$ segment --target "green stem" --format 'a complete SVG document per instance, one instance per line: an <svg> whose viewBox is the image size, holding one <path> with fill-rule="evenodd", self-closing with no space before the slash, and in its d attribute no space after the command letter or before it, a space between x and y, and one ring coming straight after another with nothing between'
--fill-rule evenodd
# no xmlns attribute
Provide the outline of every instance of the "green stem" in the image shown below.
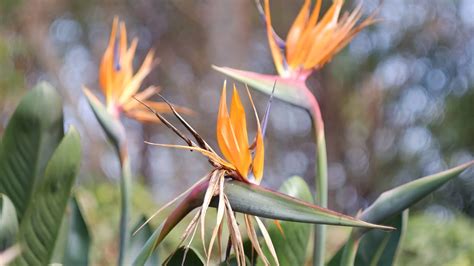
<svg viewBox="0 0 474 266"><path fill-rule="evenodd" d="M308 89L308 98L311 103L311 110L310 110L315 128L315 135L317 148L316 153L317 160L315 181L316 187L316 204L322 207L327 208L328 187L327 182L327 154L323 119L321 113L319 105L313 94ZM314 252L313 265L318 266L324 265L325 255L326 233L326 225L315 225L315 236L313 254Z"/></svg>
<svg viewBox="0 0 474 266"><path fill-rule="evenodd" d="M353 230L344 248L341 260L341 266L353 266L354 264L360 240L360 235L356 232L357 230L354 231Z"/></svg>
<svg viewBox="0 0 474 266"><path fill-rule="evenodd" d="M131 231L129 224L130 219L131 199L131 191L132 187L131 180L131 173L130 164L127 153L123 152L121 155L121 177L120 181L121 199L121 206L120 229L119 259L118 264L119 266L128 265L128 260L127 251L129 246Z"/></svg>

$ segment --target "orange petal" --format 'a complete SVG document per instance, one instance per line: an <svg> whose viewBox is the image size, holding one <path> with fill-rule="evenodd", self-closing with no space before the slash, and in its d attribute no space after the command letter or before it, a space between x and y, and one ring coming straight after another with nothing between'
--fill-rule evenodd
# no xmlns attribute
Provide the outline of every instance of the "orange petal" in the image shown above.
<svg viewBox="0 0 474 266"><path fill-rule="evenodd" d="M140 109L132 109L134 110L127 111L126 110L125 115L132 119L136 120L143 123L161 123L159 119L155 116L156 115L148 110Z"/></svg>
<svg viewBox="0 0 474 266"><path fill-rule="evenodd" d="M119 99L121 94L124 89L126 83L125 82L132 74L132 67L131 62L128 62L126 57L127 49L127 36L126 27L124 22L120 22L120 31L119 42L114 44L120 46L114 47L113 64L112 72L113 74L113 91L112 91L114 99Z"/></svg>
<svg viewBox="0 0 474 266"><path fill-rule="evenodd" d="M312 29L316 26L317 20L318 20L322 2L322 0L317 0L310 17L302 34L300 38L301 39L297 44L295 49L294 54L291 58L287 58L289 64L292 68L296 68L302 64L301 60L304 59L306 54L308 54L310 46L312 41L311 37L311 33Z"/></svg>
<svg viewBox="0 0 474 266"><path fill-rule="evenodd" d="M271 23L270 9L269 0L265 0L265 8L266 26L267 36L274 63L278 73L281 75L284 73L283 60L283 56L274 38L273 33L273 29Z"/></svg>
<svg viewBox="0 0 474 266"><path fill-rule="evenodd" d="M320 53L324 53L325 46L328 42L327 36L332 34L329 31L337 25L337 20L344 0L335 0L331 6L324 15L323 17L311 31L307 33L303 47L299 47L298 51L301 51L295 60L303 64L303 69L310 69L321 66L317 63L314 63L315 60L314 57L318 57ZM314 22L311 20L309 24ZM324 42L324 46L322 42ZM308 62L311 61L312 63Z"/></svg>
<svg viewBox="0 0 474 266"><path fill-rule="evenodd" d="M240 164L239 155L240 152L237 140L234 133L228 112L227 108L226 97L226 82L224 82L219 108L217 121L217 125L216 129L217 137L218 144L225 158L233 164L238 170L242 177L246 177L248 172L241 172L242 168Z"/></svg>
<svg viewBox="0 0 474 266"><path fill-rule="evenodd" d="M293 55L295 51L296 46L300 40L301 35L304 30L306 26L306 23L308 19L309 10L311 2L310 0L305 0L305 1L299 13L293 23L288 33L286 40L286 57L288 62L290 62Z"/></svg>
<svg viewBox="0 0 474 266"><path fill-rule="evenodd" d="M134 95L133 97L137 98L136 99L130 98L127 102L122 105L123 110L130 110L137 107L138 106L142 106L142 105L139 101L143 102L154 95L160 91L160 87L154 86L150 86L144 90Z"/></svg>
<svg viewBox="0 0 474 266"><path fill-rule="evenodd" d="M233 130L236 136L237 144L239 148L239 152L238 156L239 160L238 164L239 164L241 170L248 172L251 162L251 155L250 155L248 139L246 121L245 111L241 101L237 90L234 83L233 89L233 93L231 105L230 115L230 119Z"/></svg>
<svg viewBox="0 0 474 266"><path fill-rule="evenodd" d="M120 96L119 103L122 104L126 103L139 89L141 84L143 80L151 71L153 69L154 63L153 56L154 58L154 51L150 50L143 62L142 65L139 70L131 79L124 89L122 95Z"/></svg>
<svg viewBox="0 0 474 266"><path fill-rule="evenodd" d="M252 164L253 173L256 179L257 184L259 184L260 183L263 176L264 164L264 144L261 127L257 112L252 98L249 90L247 86L247 92L256 118L257 124L257 131L255 143L255 153Z"/></svg>
<svg viewBox="0 0 474 266"><path fill-rule="evenodd" d="M253 173L256 179L257 183L260 183L263 177L264 165L264 145L260 124L258 124L258 128L256 138L256 142L255 153L252 165L253 169Z"/></svg>
<svg viewBox="0 0 474 266"><path fill-rule="evenodd" d="M114 46L118 24L118 17L114 17L111 33L110 34L109 43L105 51L101 61L99 72L99 82L108 104L111 100L111 92L113 84L112 85L113 54Z"/></svg>
<svg viewBox="0 0 474 266"><path fill-rule="evenodd" d="M225 158L233 163L235 162L234 152L231 148L231 142L229 141L230 129L229 130L230 124L230 119L227 108L226 97L226 83L224 80L224 85L221 93L221 97L219 106L216 131L217 136L218 144Z"/></svg>

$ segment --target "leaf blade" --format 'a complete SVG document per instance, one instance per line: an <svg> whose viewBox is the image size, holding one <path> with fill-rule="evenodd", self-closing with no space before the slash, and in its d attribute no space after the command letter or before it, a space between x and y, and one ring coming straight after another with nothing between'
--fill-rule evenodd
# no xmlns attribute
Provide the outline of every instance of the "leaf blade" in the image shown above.
<svg viewBox="0 0 474 266"><path fill-rule="evenodd" d="M379 223L397 214L410 207L427 195L436 190L450 180L460 174L465 170L474 165L474 160L458 166L439 173L423 177L382 193L361 215L360 219L368 222Z"/></svg>
<svg viewBox="0 0 474 266"><path fill-rule="evenodd" d="M279 261L281 265L304 265L305 261L306 253L311 233L312 226L309 224L281 221L280 224L283 231L283 235L275 223L269 223L267 227L277 254L279 254ZM314 202L309 188L305 181L300 176L293 176L285 181L279 190L281 192L293 197L309 202ZM263 251L268 252L266 248Z"/></svg>
<svg viewBox="0 0 474 266"><path fill-rule="evenodd" d="M13 265L45 265L49 263L54 249L55 243L64 214L64 213L76 175L79 169L81 154L81 149L79 135L75 129L71 128L65 136L54 153L51 159L46 167L44 176L35 188L32 197L36 200L29 205L20 224L19 236L18 236L22 249L21 255L14 261Z"/></svg>
<svg viewBox="0 0 474 266"><path fill-rule="evenodd" d="M0 194L0 252L1 252L12 246L15 242L17 233L18 233L19 227L16 211L14 206L12 202L8 197L8 196L4 194Z"/></svg>
<svg viewBox="0 0 474 266"><path fill-rule="evenodd" d="M376 228L390 230L394 228L367 223L349 216L342 214L323 208L317 206L307 202L299 200L284 194L264 188L260 186L251 184L247 184L237 181L227 181L224 190L234 210L235 211L266 218L307 223L325 224L346 226L372 228Z"/></svg>
<svg viewBox="0 0 474 266"><path fill-rule="evenodd" d="M64 135L63 130L63 120L62 105L60 97L53 87L46 83L40 83L23 97L11 118L5 131L0 147L0 193L4 193L10 198L14 205L20 222L25 212L35 185L42 175L48 161Z"/></svg>

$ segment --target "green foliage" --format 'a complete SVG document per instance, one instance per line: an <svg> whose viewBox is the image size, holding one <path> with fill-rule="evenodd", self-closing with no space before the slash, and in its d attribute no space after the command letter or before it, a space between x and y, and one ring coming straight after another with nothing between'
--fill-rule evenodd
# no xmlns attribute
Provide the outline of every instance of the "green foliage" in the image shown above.
<svg viewBox="0 0 474 266"><path fill-rule="evenodd" d="M31 199L33 188L38 181L40 180L47 163L63 136L63 120L61 100L55 89L46 83L42 83L37 86L22 99L16 110L11 118L5 131L0 148L0 193L6 194L12 201L16 209L17 214L20 221L23 216Z"/></svg>
<svg viewBox="0 0 474 266"><path fill-rule="evenodd" d="M91 240L86 222L84 218L78 202L75 196L69 201L69 224L67 234L67 241L63 261L63 265L88 265L89 257L89 251Z"/></svg>
<svg viewBox="0 0 474 266"><path fill-rule="evenodd" d="M442 123L433 123L432 125L433 131L439 135L442 146L451 150L466 149L472 152L474 151L474 127L474 123L466 122L472 120L472 115L474 112L474 90L472 89L460 97L451 96L446 99L446 112Z"/></svg>
<svg viewBox="0 0 474 266"><path fill-rule="evenodd" d="M53 263L60 263L66 265L88 265L89 257L89 249L91 244L91 240L88 227L85 221L76 196L73 196L69 201L61 226L59 234L57 238L51 261Z"/></svg>
<svg viewBox="0 0 474 266"><path fill-rule="evenodd" d="M164 223L162 223L150 236L144 243L144 244L134 259L133 264L135 266L145 265L148 261L149 259L153 258L153 254L157 252L155 249L155 244L162 230Z"/></svg>
<svg viewBox="0 0 474 266"><path fill-rule="evenodd" d="M359 255L356 259L356 265L392 265L394 262L398 254L400 242L402 241L408 226L408 209L400 214L388 220L385 224L395 227L397 230L392 232L388 232L372 230L363 236L359 245L358 254Z"/></svg>
<svg viewBox="0 0 474 266"><path fill-rule="evenodd" d="M15 243L15 239L18 232L18 226L19 228L16 212L12 202L6 195L0 193L0 252L3 251L11 246Z"/></svg>
<svg viewBox="0 0 474 266"><path fill-rule="evenodd" d="M270 223L266 226L271 238L275 249L278 256L280 265L304 265L305 263L309 240L311 233L311 225L302 223L279 221L283 234L275 223ZM311 203L313 200L311 193L307 184L301 177L294 176L284 182L279 191L288 195ZM266 257L271 259L271 254L265 245L264 250Z"/></svg>
<svg viewBox="0 0 474 266"><path fill-rule="evenodd" d="M373 266L378 265L393 265L400 249L400 245L403 240L408 224L408 210L405 210L404 212L394 217L383 223L397 228L396 231L389 232L377 230L372 230L363 235L358 247L354 265L359 266L369 265ZM343 246L333 257L327 266L336 266L341 265L341 262L345 246Z"/></svg>
<svg viewBox="0 0 474 266"><path fill-rule="evenodd" d="M28 55L27 46L25 42L24 36L10 36L1 31L0 36L0 103L8 103L8 101L15 98L23 93L25 84L24 69L20 66L18 66L16 61L21 60L25 60ZM5 25L11 16L6 14L12 13L8 10L22 1L10 0L0 1L0 13L2 13L0 17L0 27Z"/></svg>
<svg viewBox="0 0 474 266"><path fill-rule="evenodd" d="M404 210L412 206L424 197L428 195L436 190L450 180L457 176L468 168L474 165L474 161L469 162L461 165L436 174L420 178L387 191L381 194L360 216L362 220L375 223L379 223L391 217L400 213Z"/></svg>
<svg viewBox="0 0 474 266"><path fill-rule="evenodd" d="M466 266L474 264L474 223L472 218L459 214L449 216L449 220L440 216L428 213L424 215L418 215L411 217L409 223L410 225L407 230L406 236L402 244L401 252L397 262L398 265L431 265L436 266L447 265Z"/></svg>
<svg viewBox="0 0 474 266"><path fill-rule="evenodd" d="M44 265L49 263L54 249L56 239L58 235L64 213L80 163L81 153L79 136L76 130L72 128L65 136L54 153L46 168L44 176L35 188L32 195L33 201L30 202L23 217L20 221L19 241L22 247L22 251L21 255L15 262L16 265L35 265L39 264Z"/></svg>
<svg viewBox="0 0 474 266"><path fill-rule="evenodd" d="M281 193L270 190L260 186L248 184L237 181L229 181L225 182L224 189L228 199L231 204L234 211L245 213L261 217L288 221L319 224L327 224L356 227L373 228L386 229L390 230L391 228L365 222L352 217L329 210L304 201L299 200ZM213 202L214 206L217 203Z"/></svg>
<svg viewBox="0 0 474 266"><path fill-rule="evenodd" d="M41 83L26 95L21 101L10 120L0 145L0 192L8 196L11 202L6 197L2 197L2 211L8 212L9 221L1 220L7 226L0 231L0 239L4 240L10 238L15 232L15 241L19 242L22 251L20 255L12 264L17 265L45 265L50 262L71 190L78 172L81 158L81 149L79 135L76 130L72 127L64 137L63 130L63 121L61 100L55 89L45 83ZM12 244L13 240L9 239L6 244ZM18 217L19 226L14 220Z"/></svg>
<svg viewBox="0 0 474 266"><path fill-rule="evenodd" d="M137 231L147 220L145 216L142 216L132 231L132 233L136 233L131 237L130 250L130 256L135 259L140 253L143 247L146 247L146 244L153 234L153 231L149 223L144 226L138 231ZM159 265L159 260L158 253L155 249L155 251L151 251L151 254L146 262L140 263L143 265Z"/></svg>
<svg viewBox="0 0 474 266"><path fill-rule="evenodd" d="M400 218L391 221L397 223L398 221L403 228L403 219L401 213L406 209L411 207L424 197L430 194L450 180L460 174L468 168L474 165L474 161L472 161L461 165L436 174L420 178L387 191L381 194L360 216L361 220L377 223L381 223L395 216ZM342 256L341 261L341 265L352 265L359 255L357 243L367 230L365 229L355 229L344 249L343 255L336 255L334 260L338 260L338 256ZM388 248L394 246L391 252L380 249L380 256L388 256L387 260L392 261L397 258L390 259L391 254L396 254L396 245L389 245ZM394 234L394 241L398 241ZM377 254L377 251L371 251Z"/></svg>
<svg viewBox="0 0 474 266"><path fill-rule="evenodd" d="M204 261L205 261L202 256L195 249L191 247L187 249L184 247L179 247L172 255L166 259L165 264L169 266L194 265L192 266L195 266L204 265Z"/></svg>

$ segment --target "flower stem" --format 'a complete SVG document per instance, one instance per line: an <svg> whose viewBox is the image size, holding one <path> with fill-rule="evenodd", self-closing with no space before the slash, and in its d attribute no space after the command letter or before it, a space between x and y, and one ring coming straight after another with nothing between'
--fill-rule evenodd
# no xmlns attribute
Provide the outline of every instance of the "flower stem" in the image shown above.
<svg viewBox="0 0 474 266"><path fill-rule="evenodd" d="M344 248L342 256L340 265L343 266L353 266L354 264L360 240L360 236L355 232L357 231L352 231L352 232Z"/></svg>
<svg viewBox="0 0 474 266"><path fill-rule="evenodd" d="M310 110L315 128L315 135L317 148L316 152L317 160L315 181L316 187L316 204L327 209L327 196L328 192L327 177L327 154L325 137L324 124L318 102L312 93L308 89L308 98L311 103L311 110ZM324 265L326 234L326 225L315 225L315 234L313 254L313 265L318 266Z"/></svg>
<svg viewBox="0 0 474 266"><path fill-rule="evenodd" d="M120 181L121 199L121 204L120 227L119 226L120 233L119 256L118 266L128 265L127 256L127 252L129 245L131 230L129 226L130 216L131 194L132 185L131 182L131 175L130 162L128 158L128 154L122 152L121 157L121 177Z"/></svg>

